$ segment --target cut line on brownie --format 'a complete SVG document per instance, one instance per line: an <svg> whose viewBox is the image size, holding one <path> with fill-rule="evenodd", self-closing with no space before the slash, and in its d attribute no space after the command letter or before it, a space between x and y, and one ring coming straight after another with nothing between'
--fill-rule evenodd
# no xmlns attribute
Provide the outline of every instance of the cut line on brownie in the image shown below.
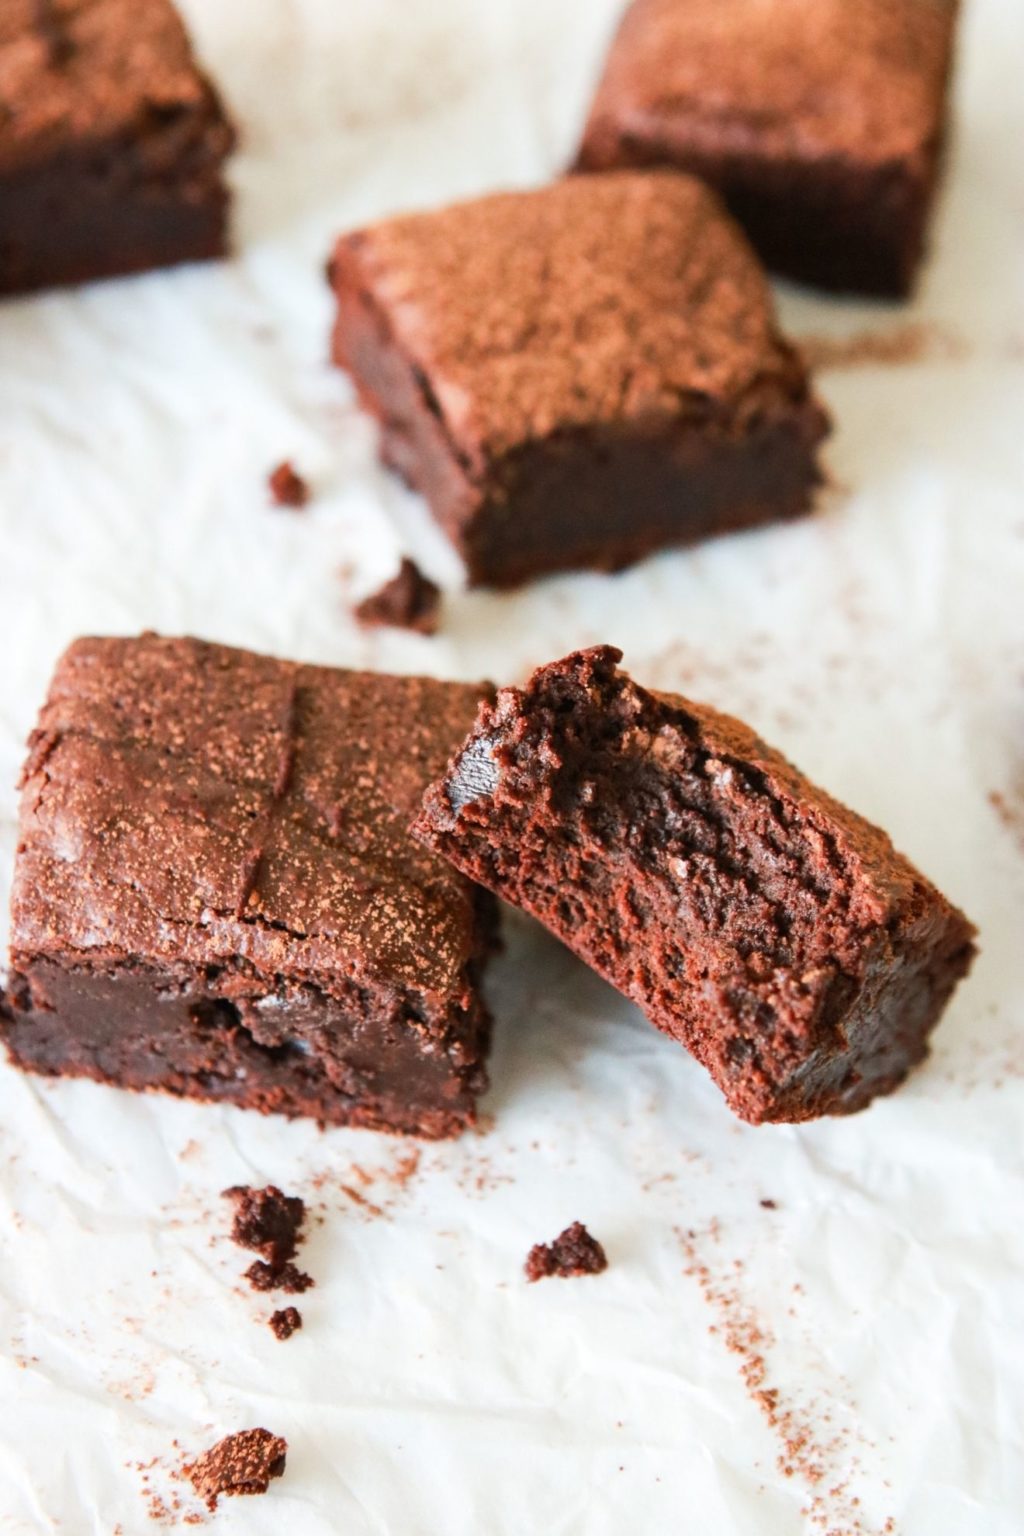
<svg viewBox="0 0 1024 1536"><path fill-rule="evenodd" d="M492 899L424 856L407 835L407 822L425 786L468 724L483 687L307 667L200 642L145 635L136 640L78 641L62 659L31 743L23 781L19 849L12 895L11 972L1 1030L13 1060L26 1068L292 1114L429 1136L451 1135L473 1121L475 1096L484 1090L489 1021L478 984L496 936Z"/></svg>

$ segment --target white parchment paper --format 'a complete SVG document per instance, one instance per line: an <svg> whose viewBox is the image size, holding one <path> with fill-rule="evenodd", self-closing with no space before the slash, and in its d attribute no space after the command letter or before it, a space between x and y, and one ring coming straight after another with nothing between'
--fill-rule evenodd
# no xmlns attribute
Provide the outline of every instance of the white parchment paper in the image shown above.
<svg viewBox="0 0 1024 1536"><path fill-rule="evenodd" d="M21 747L60 649L78 632L184 631L309 660L509 680L580 643L616 641L637 677L738 711L829 789L880 823L980 925L983 954L936 1036L933 1057L902 1092L849 1121L753 1130L734 1122L701 1070L542 933L514 917L490 987L498 1030L484 1133L419 1153L396 1140L0 1072L0 1526L5 1532L142 1533L180 1522L198 1506L170 1474L180 1455L255 1423L288 1437L288 1472L265 1499L226 1501L210 1524L223 1532L361 1536L813 1536L1019 1536L1024 1529L1024 1167L1024 13L1019 0L966 0L951 173L927 278L914 306L896 310L779 291L786 325L814 341L835 423L828 504L818 519L656 558L615 578L573 575L505 596L459 592L457 564L416 500L375 464L373 430L326 359L330 305L321 270L333 234L372 216L550 176L569 156L615 5L596 0L187 0L188 19L246 135L235 165L240 252L233 262L0 305L0 901L7 906ZM270 1305L239 1285L247 1257L228 1243L224 1185L272 1180L312 1203L304 1331L282 1345L265 1326ZM388 574L407 549L451 589L439 638L357 632L346 606ZM611 1266L602 1278L526 1286L525 1251L579 1216L607 1245ZM314 482L315 501L299 516L267 507L265 473L286 455Z"/></svg>

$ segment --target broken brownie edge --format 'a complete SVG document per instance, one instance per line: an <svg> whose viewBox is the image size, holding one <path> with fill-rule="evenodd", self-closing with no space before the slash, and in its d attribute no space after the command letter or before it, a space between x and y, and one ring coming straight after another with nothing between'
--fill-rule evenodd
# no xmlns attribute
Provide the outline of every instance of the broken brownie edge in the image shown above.
<svg viewBox="0 0 1024 1536"><path fill-rule="evenodd" d="M601 646L538 669L523 689L507 688L480 709L475 726L441 780L429 789L413 832L467 874L533 915L703 1063L740 1117L751 1122L792 1121L854 1111L897 1086L926 1054L928 1037L974 955L974 927L892 845L887 835L819 790L740 722L678 696L648 692L617 668L621 652Z"/></svg>

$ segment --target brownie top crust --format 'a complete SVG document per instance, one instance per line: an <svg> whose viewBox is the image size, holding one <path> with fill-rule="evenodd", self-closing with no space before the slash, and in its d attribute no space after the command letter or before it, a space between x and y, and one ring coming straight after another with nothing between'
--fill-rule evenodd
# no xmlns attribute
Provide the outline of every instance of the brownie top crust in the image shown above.
<svg viewBox="0 0 1024 1536"><path fill-rule="evenodd" d="M23 769L19 852L12 896L12 958L17 966L42 956L94 967L149 961L165 967L241 965L263 976L312 982L330 994L351 983L411 988L429 998L463 991L467 964L482 951L475 898L468 881L408 837L407 828L428 780L440 772L488 688L299 665L192 639L136 638L75 641L59 663Z"/></svg>
<svg viewBox="0 0 1024 1536"><path fill-rule="evenodd" d="M709 145L741 152L756 145L762 154L847 157L872 164L897 162L931 149L939 133L957 13L957 0L633 0L611 51L586 131L586 163L602 163L603 119L614 120L616 135L641 134L651 118L685 117L689 142L697 132L706 132Z"/></svg>
<svg viewBox="0 0 1024 1536"><path fill-rule="evenodd" d="M475 469L497 455L553 433L601 424L737 416L771 398L807 396L804 364L777 332L770 293L756 257L713 193L696 179L668 170L568 178L538 191L497 194L437 211L394 218L341 238L333 262L335 282L356 285L368 296L404 353L462 460Z"/></svg>
<svg viewBox="0 0 1024 1536"><path fill-rule="evenodd" d="M180 163L184 143L190 143L197 117L205 124L207 150L225 156L234 139L210 84L195 63L185 30L171 0L4 0L0 8L0 169L9 164L21 167L47 157L70 140L96 142L114 135L166 144L168 166Z"/></svg>

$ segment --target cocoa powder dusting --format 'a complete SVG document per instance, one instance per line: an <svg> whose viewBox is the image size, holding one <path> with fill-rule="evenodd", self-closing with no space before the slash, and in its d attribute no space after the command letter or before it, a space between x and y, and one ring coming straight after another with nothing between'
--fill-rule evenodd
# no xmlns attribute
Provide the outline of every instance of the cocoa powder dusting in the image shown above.
<svg viewBox="0 0 1024 1536"><path fill-rule="evenodd" d="M815 370L846 369L869 366L902 366L931 361L954 361L962 358L968 349L963 338L922 322L913 322L882 331L862 331L847 337L818 336L812 335L801 337L798 344L808 365Z"/></svg>
<svg viewBox="0 0 1024 1536"><path fill-rule="evenodd" d="M741 1380L780 1445L776 1465L784 1477L797 1480L808 1492L802 1513L812 1528L826 1536L895 1536L895 1525L891 1516L880 1526L868 1523L851 1484L851 1474L858 1464L851 1432L834 1428L827 1403L819 1406L791 1397L773 1380L769 1358L776 1341L773 1332L744 1297L742 1286L744 1267L742 1260L727 1260L721 1253L719 1224L714 1223L702 1235L691 1230L678 1232L686 1260L685 1274L695 1280L716 1320L710 1331L720 1336L728 1351L737 1357Z"/></svg>

